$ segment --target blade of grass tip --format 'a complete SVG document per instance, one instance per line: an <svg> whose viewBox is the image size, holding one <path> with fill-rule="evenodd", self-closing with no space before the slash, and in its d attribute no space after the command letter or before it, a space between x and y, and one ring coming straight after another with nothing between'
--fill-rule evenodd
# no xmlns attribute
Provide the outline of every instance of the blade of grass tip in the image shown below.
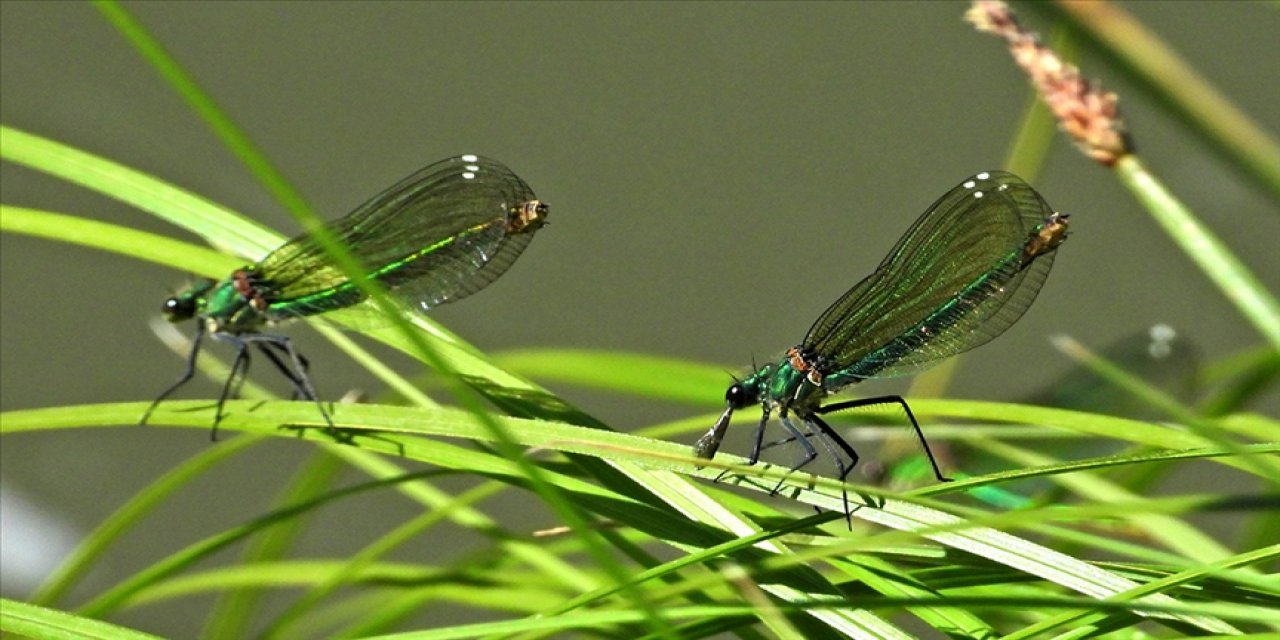
<svg viewBox="0 0 1280 640"><path fill-rule="evenodd" d="M729 377L721 368L687 360L627 352L584 349L543 349L514 350L495 354L493 361L504 368L541 380L552 380L590 388L606 390L637 396L701 405L705 405L709 389L713 395L722 392Z"/></svg>
<svg viewBox="0 0 1280 640"><path fill-rule="evenodd" d="M264 440L261 436L246 435L230 439L219 446L204 449L150 483L97 525L75 549L29 598L32 604L50 606L56 603L87 574L112 545L165 500L200 475L234 455Z"/></svg>
<svg viewBox="0 0 1280 640"><path fill-rule="evenodd" d="M1198 218L1152 174L1145 167L1136 156L1128 155L1115 164L1116 172L1122 183L1131 191L1166 232L1187 255L1210 279L1239 311L1276 350L1280 351L1280 304L1262 284Z"/></svg>
<svg viewBox="0 0 1280 640"><path fill-rule="evenodd" d="M250 627L261 602L263 590L254 586L223 591L218 597L205 620L201 638L229 638L248 637ZM323 449L318 449L293 476L274 501L275 509L317 498L330 489L339 472L346 467L345 463ZM246 565L270 562L284 558L303 532L308 514L271 528L262 535L249 542L239 559L239 564Z"/></svg>
<svg viewBox="0 0 1280 640"><path fill-rule="evenodd" d="M592 558L617 582L624 582L627 574L587 525L587 518L550 483L533 463L525 458L515 442L499 423L487 414L478 396L420 334L416 332L386 295L381 285L368 278L362 265L334 236L312 212L301 197L248 138L143 27L117 3L99 0L94 4L120 32L199 113L223 140L282 203L324 250L326 254L360 291L370 298L377 309L391 318L394 326L430 366L441 374L447 389L493 435L495 444L500 452L516 462L543 500L582 537ZM657 630L669 629L652 604L638 598L637 603L644 609Z"/></svg>
<svg viewBox="0 0 1280 640"><path fill-rule="evenodd" d="M52 175L118 200L199 235L219 249L252 259L264 255L284 240L279 234L222 206L189 193L170 184L103 158L6 126L0 126L0 158Z"/></svg>
<svg viewBox="0 0 1280 640"><path fill-rule="evenodd" d="M1116 3L1063 1L1037 9L1057 9L1074 21L1088 37L1101 44L1105 51L1119 58L1121 66L1160 97L1159 104L1170 110L1210 143L1211 147L1244 169L1271 192L1273 198L1280 198L1280 143L1247 115L1238 109L1215 87L1153 33Z"/></svg>

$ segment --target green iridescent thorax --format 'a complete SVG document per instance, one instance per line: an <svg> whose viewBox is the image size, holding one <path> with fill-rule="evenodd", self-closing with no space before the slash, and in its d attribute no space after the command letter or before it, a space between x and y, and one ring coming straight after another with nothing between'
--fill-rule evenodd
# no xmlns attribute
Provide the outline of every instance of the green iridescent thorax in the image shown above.
<svg viewBox="0 0 1280 640"><path fill-rule="evenodd" d="M207 323L210 331L236 334L254 331L266 323L267 317L253 304L256 299L260 306L264 304L251 278L254 274L250 269L238 270L229 278L216 282L211 280L201 281L167 300L164 311L169 321L176 322L196 317Z"/></svg>
<svg viewBox="0 0 1280 640"><path fill-rule="evenodd" d="M817 405L828 394L822 384L823 378L800 354L798 349L791 349L778 363L763 367L744 380L741 385L769 409L804 414Z"/></svg>

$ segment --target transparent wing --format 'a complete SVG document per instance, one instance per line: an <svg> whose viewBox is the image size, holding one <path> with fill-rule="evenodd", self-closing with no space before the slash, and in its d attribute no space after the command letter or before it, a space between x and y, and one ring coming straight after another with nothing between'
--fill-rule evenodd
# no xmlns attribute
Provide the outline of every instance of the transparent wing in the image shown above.
<svg viewBox="0 0 1280 640"><path fill-rule="evenodd" d="M475 293L502 274L525 248L546 215L545 205L534 211L527 206L536 199L532 190L508 168L496 160L465 154L432 164L384 191L343 218L328 224L330 229L369 270L369 274L402 301L423 310ZM256 265L267 288L272 311L278 316L306 315L347 307L365 298L348 280L344 273L330 262L321 247L305 234L288 241Z"/></svg>
<svg viewBox="0 0 1280 640"><path fill-rule="evenodd" d="M910 228L872 274L854 286L821 315L806 335L802 348L815 355L823 371L853 378L907 375L993 339L1023 315L1046 278L1054 255L1052 248L1024 261L1024 248L1053 212L1036 191L1015 175L992 170L971 177L939 198Z"/></svg>

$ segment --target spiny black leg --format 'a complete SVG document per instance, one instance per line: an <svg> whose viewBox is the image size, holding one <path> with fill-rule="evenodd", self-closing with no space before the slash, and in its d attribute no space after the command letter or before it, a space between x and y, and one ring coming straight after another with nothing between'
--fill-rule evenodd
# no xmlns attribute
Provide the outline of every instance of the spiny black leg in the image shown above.
<svg viewBox="0 0 1280 640"><path fill-rule="evenodd" d="M309 369L309 360L299 352L298 359L301 365L296 374L277 357L275 353L270 352L268 347L276 349L287 356L290 351L276 340L258 340L259 347L273 362L277 368L290 382L292 386L290 400L296 400L300 397L304 397L305 389L302 378L308 375Z"/></svg>
<svg viewBox="0 0 1280 640"><path fill-rule="evenodd" d="M186 363L185 371L179 379L160 394L151 404L144 413L140 420L138 425L144 425L160 402L164 400L194 377L198 355L200 351L205 331L205 324L198 320L196 332L192 339L192 343Z"/></svg>
<svg viewBox="0 0 1280 640"><path fill-rule="evenodd" d="M913 413L903 398L897 394L877 397L854 400L830 404L819 408L814 412L823 415L834 412L879 404L897 404L901 406L915 431L926 454L937 479L943 482L948 482L952 480L943 475L923 433Z"/></svg>
<svg viewBox="0 0 1280 640"><path fill-rule="evenodd" d="M778 440L764 444L761 451L794 442L797 438L794 436L788 436ZM819 432L815 431L810 431L803 434L806 437L811 437L819 435Z"/></svg>
<svg viewBox="0 0 1280 640"><path fill-rule="evenodd" d="M754 465L759 461L761 450L761 442L763 438L765 429L770 416L769 411L766 407L762 412L762 416L755 430L753 448L747 464ZM726 468L717 475L713 482L718 482L730 471Z"/></svg>
<svg viewBox="0 0 1280 640"><path fill-rule="evenodd" d="M847 481L847 477L859 461L859 456L854 448L834 431L828 424L816 415L811 414L806 417L806 423L821 433L824 444L836 462L840 480L843 485ZM842 496L844 510L848 526L851 530L851 511L847 495L847 489L842 485ZM843 458L835 451L831 449L832 442L839 447L849 459L848 466L844 464Z"/></svg>
<svg viewBox="0 0 1280 640"><path fill-rule="evenodd" d="M327 423L330 434L335 436L342 443L351 443L351 436L342 432L334 424L329 414L319 400L307 371L310 364L295 350L289 338L284 336L262 335L255 335L251 339L274 348L288 355L292 365L292 369L272 353L271 360L286 378L293 384L295 391L301 394L303 398L312 400Z"/></svg>
<svg viewBox="0 0 1280 640"><path fill-rule="evenodd" d="M273 343L260 341L254 341L259 349L277 369L291 384L291 399L296 399L300 396L301 382L295 374L276 353L269 348L278 346Z"/></svg>
<svg viewBox="0 0 1280 640"><path fill-rule="evenodd" d="M224 390L223 399L240 399L243 386L246 381L252 361L251 353L249 351L247 343L242 344L238 342L234 342L237 346L237 362L241 360L240 356L243 351L243 358L239 368L238 375L233 361L232 375L227 382L235 381L229 390Z"/></svg>
<svg viewBox="0 0 1280 640"><path fill-rule="evenodd" d="M310 364L308 359L299 352L297 355L300 366L298 373L300 377L307 377L309 381L309 370ZM296 400L298 395L296 389L295 389L292 400Z"/></svg>
<svg viewBox="0 0 1280 640"><path fill-rule="evenodd" d="M227 334L214 334L219 339L235 345L236 353L228 377L224 384L215 408L215 418L211 433L211 441L217 441L218 427L223 416L224 404L234 388L237 392L242 385L248 369L250 356L247 343L238 337Z"/></svg>
<svg viewBox="0 0 1280 640"><path fill-rule="evenodd" d="M302 354L294 352L289 341L282 336L258 335L253 340L276 368L291 384L291 399L295 400L300 397L316 402L318 409L328 424L327 432L340 444L352 444L355 436L344 430L336 428L322 405L314 395L308 376L309 362ZM281 359L277 351L292 359L296 355L297 370L292 368ZM283 428L296 429L300 435L306 427L284 424ZM403 452L403 445L396 444Z"/></svg>
<svg viewBox="0 0 1280 640"><path fill-rule="evenodd" d="M762 443L765 431L770 415L769 409L765 408L762 413L762 417L757 426L753 438L753 446L749 458L748 465L753 465L758 462L762 451Z"/></svg>
<svg viewBox="0 0 1280 640"><path fill-rule="evenodd" d="M296 374L271 348L279 350L287 355L289 351L274 340L254 340L259 349L277 369L291 383L291 401L300 398L315 400L320 407L320 411L329 423L328 433L340 444L351 444L355 438L347 432L334 427L320 403L314 398L305 397L307 391L302 378L306 373L309 362L299 354L299 360L303 366ZM297 427L300 436L303 427ZM286 428L296 428L288 424Z"/></svg>
<svg viewBox="0 0 1280 640"><path fill-rule="evenodd" d="M808 438L793 424L788 416L783 412L780 416L780 421L787 430L791 433L793 438L801 444L804 449L804 453L800 460L791 467L788 471L788 475L797 471L806 466L815 460L817 456L817 451ZM781 487L786 478L785 477L778 482L769 495L775 495Z"/></svg>

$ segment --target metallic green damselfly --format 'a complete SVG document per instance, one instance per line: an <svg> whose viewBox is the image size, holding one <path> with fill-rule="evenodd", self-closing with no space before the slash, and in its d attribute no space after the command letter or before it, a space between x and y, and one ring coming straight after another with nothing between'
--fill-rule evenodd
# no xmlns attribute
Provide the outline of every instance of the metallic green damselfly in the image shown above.
<svg viewBox="0 0 1280 640"><path fill-rule="evenodd" d="M976 174L942 196L912 225L874 272L853 286L818 318L802 341L775 363L767 364L727 388L725 411L694 447L695 456L711 459L718 449L734 411L757 403L762 409L748 464L757 463L764 448L796 441L803 449L802 457L789 468L794 473L818 457L814 439L834 458L842 482L858 462L858 453L820 417L833 412L880 404L900 404L915 431L939 480L945 480L907 403L898 394L824 404L825 398L861 380L915 374L945 358L972 349L998 336L1023 315L1046 279L1058 246L1065 240L1069 217L1054 212L1035 190L1017 176L1000 170ZM765 444L765 426L775 412L788 435L784 439Z"/></svg>
<svg viewBox="0 0 1280 640"><path fill-rule="evenodd" d="M507 270L546 221L548 210L525 182L499 161L467 154L434 163L400 181L345 216L325 226L367 270L365 275L382 286L395 298L421 311L468 296L489 284ZM164 301L163 312L170 321L198 320L184 375L155 400L140 420L145 423L157 405L194 377L196 361L206 334L236 347L235 358L216 405L213 438L227 398L235 396L250 364L250 347L254 347L286 377L297 396L315 402L332 431L334 423L318 399L308 372L309 365L287 337L261 333L261 329L287 320L351 308L366 301L366 296L327 256L323 248L306 233L288 241L255 264L238 269L221 281L203 280Z"/></svg>

